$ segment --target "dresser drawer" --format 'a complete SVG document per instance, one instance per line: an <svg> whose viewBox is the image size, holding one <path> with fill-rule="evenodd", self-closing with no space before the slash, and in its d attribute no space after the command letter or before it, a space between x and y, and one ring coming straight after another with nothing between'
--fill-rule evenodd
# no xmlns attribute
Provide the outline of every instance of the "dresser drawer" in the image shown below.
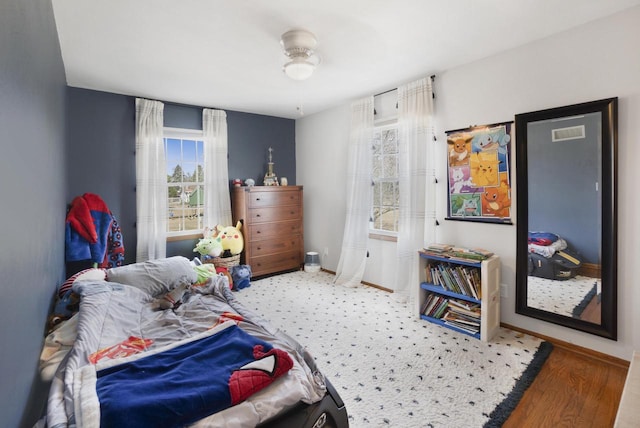
<svg viewBox="0 0 640 428"><path fill-rule="evenodd" d="M300 192L294 190L290 191L285 191L277 192L267 191L259 192L261 191L250 192L248 197L249 199L248 204L249 208L274 207L278 207L284 205L300 205Z"/></svg>
<svg viewBox="0 0 640 428"><path fill-rule="evenodd" d="M299 220L291 220L287 221L268 223L258 223L250 226L249 233L249 242L275 238L279 240L284 237L295 235L302 235L302 222Z"/></svg>
<svg viewBox="0 0 640 428"><path fill-rule="evenodd" d="M270 222L285 220L301 219L301 207L293 204L292 206L288 206L260 208L249 209L249 215L251 223Z"/></svg>
<svg viewBox="0 0 640 428"><path fill-rule="evenodd" d="M301 247L301 235L293 235L295 236L288 237L278 240L271 240L255 241L250 244L251 248L250 249L252 257L256 257L274 254L275 253L281 253L295 250L298 251Z"/></svg>
<svg viewBox="0 0 640 428"><path fill-rule="evenodd" d="M252 272L252 276L258 276L269 273L287 270L299 269L302 264L302 257L300 251L291 251L289 252L257 257L253 257L251 265Z"/></svg>

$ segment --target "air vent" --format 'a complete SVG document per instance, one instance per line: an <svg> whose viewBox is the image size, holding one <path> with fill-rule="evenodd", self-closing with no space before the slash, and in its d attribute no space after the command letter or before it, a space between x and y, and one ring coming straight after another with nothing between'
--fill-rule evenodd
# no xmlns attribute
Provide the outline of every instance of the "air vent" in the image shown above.
<svg viewBox="0 0 640 428"><path fill-rule="evenodd" d="M554 129L552 131L552 141L555 142L571 140L578 139L585 139L585 125L580 125L576 126Z"/></svg>

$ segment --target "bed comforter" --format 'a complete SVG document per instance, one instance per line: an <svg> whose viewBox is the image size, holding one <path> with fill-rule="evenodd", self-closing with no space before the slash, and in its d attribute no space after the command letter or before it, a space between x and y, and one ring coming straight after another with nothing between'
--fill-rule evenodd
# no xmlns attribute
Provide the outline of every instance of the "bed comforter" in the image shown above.
<svg viewBox="0 0 640 428"><path fill-rule="evenodd" d="M304 349L293 339L273 327L264 319L243 307L234 297L226 282L215 278L209 285L187 295L183 304L173 310L156 311L148 294L125 284L103 281L83 281L74 285L74 290L81 295L77 337L73 347L59 367L52 382L46 417L48 427L82 427L99 426L101 404L104 409L98 379L108 372L126 373L140 371L140 364L147 365L145 382L153 380L153 367L165 367L175 364L166 360L154 362L153 358L182 351L183 357L199 353L188 347L198 345L208 359L179 366L180 381L166 382L166 387L155 387L163 395L184 379L189 377L200 386L218 381L217 388L224 391L221 399L209 397L203 401L210 404L211 408L196 414L189 410L189 400L172 400L176 407L186 403L187 409L178 412L192 412L191 416L177 418L173 426L214 427L250 427L265 421L299 402L313 403L322 399L326 390L323 376L304 362ZM230 372L237 369L237 364L257 364L253 361L278 352L284 361L290 356L291 366L272 379L262 381L265 387L247 395L246 387L234 392L224 388ZM141 352L123 358L103 359L92 365L90 358L96 352L127 341L131 337L142 339L147 347ZM230 343L230 334L241 338L244 359L238 360L236 352L223 344ZM205 367L216 367L226 360L231 364L219 373L207 373L213 377L203 383ZM158 370L156 381L162 384L167 370ZM159 410L167 410L164 404L151 413L154 418ZM180 389L174 389L174 397L180 397ZM224 348L228 348L233 355L225 354ZM266 372L264 366L258 366L259 371ZM135 420L136 427L145 421ZM142 412L130 409L129 414ZM136 393L142 396L143 387ZM254 357L248 355L249 347Z"/></svg>

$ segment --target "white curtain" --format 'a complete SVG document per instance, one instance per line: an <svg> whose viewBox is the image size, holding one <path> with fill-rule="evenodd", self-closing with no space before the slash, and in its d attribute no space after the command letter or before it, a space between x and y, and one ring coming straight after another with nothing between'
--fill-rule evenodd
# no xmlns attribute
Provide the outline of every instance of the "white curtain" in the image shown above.
<svg viewBox="0 0 640 428"><path fill-rule="evenodd" d="M371 168L374 108L374 98L371 96L353 103L351 107L351 119L347 166L347 198L345 226L341 253L336 273L335 284L354 287L360 283L365 270L369 228L370 209L372 194Z"/></svg>
<svg viewBox="0 0 640 428"><path fill-rule="evenodd" d="M397 244L397 270L394 296L401 301L409 301L417 298L418 282L418 250L435 239L435 185L434 152L435 147L433 123L433 97L432 82L430 78L424 78L398 88L399 174L400 211Z"/></svg>
<svg viewBox="0 0 640 428"><path fill-rule="evenodd" d="M231 225L232 219L230 201L228 173L228 153L227 130L226 112L221 110L205 109L203 111L204 162L204 185L205 189L204 206L204 226L212 228L219 224L226 226Z"/></svg>
<svg viewBox="0 0 640 428"><path fill-rule="evenodd" d="M167 184L166 164L163 137L163 116L164 104L160 102L136 98L136 204L137 220L136 225L137 235L136 262L166 257Z"/></svg>

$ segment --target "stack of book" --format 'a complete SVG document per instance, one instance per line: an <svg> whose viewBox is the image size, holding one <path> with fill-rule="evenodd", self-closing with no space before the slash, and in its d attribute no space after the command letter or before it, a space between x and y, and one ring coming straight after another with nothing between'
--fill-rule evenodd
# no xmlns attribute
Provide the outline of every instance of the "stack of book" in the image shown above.
<svg viewBox="0 0 640 428"><path fill-rule="evenodd" d="M441 256L446 256L447 253L453 248L452 246L447 244L442 244L434 243L424 248L424 252L428 254L436 255Z"/></svg>
<svg viewBox="0 0 640 428"><path fill-rule="evenodd" d="M441 244L435 243L429 245L422 250L423 254L433 255L445 258L457 259L467 261L480 261L485 260L492 256L493 252L480 248L469 248L455 247L448 244Z"/></svg>
<svg viewBox="0 0 640 428"><path fill-rule="evenodd" d="M422 308L421 309L421 313L429 317L436 318L441 318L444 314L448 307L449 299L441 295L433 293L428 293Z"/></svg>
<svg viewBox="0 0 640 428"><path fill-rule="evenodd" d="M434 285L438 285L449 291L460 294L472 297L479 300L481 299L481 280L478 268L442 263L429 263L426 267L425 274L427 282Z"/></svg>
<svg viewBox="0 0 640 428"><path fill-rule="evenodd" d="M449 299L446 311L442 317L444 323L471 333L476 335L480 330L480 321L481 317L480 312L480 305L457 299Z"/></svg>

